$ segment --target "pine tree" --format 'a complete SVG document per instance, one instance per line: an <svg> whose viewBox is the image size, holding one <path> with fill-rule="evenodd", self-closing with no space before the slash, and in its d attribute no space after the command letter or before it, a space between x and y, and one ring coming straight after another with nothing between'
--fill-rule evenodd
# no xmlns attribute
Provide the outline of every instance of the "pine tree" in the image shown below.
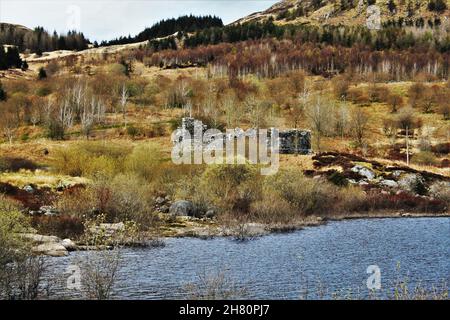
<svg viewBox="0 0 450 320"><path fill-rule="evenodd" d="M17 47L10 47L7 49L6 56L6 63L8 68L12 67L19 68L22 66L22 61L20 57L19 52Z"/></svg>
<svg viewBox="0 0 450 320"><path fill-rule="evenodd" d="M40 80L47 78L47 74L45 69L42 66L39 70L38 77L39 81Z"/></svg>
<svg viewBox="0 0 450 320"><path fill-rule="evenodd" d="M28 61L24 60L21 67L22 71L24 71L28 70L29 67L27 62Z"/></svg>
<svg viewBox="0 0 450 320"><path fill-rule="evenodd" d="M2 86L1 81L0 83L0 101L5 101L7 99L7 95L5 91Z"/></svg>
<svg viewBox="0 0 450 320"><path fill-rule="evenodd" d="M4 70L8 69L6 55L5 51L3 46L0 45L0 70Z"/></svg>

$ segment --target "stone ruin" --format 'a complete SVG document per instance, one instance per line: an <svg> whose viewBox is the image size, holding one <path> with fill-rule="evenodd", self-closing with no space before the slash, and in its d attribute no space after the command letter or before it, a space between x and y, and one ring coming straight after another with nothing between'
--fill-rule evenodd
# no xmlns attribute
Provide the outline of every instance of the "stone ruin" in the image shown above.
<svg viewBox="0 0 450 320"><path fill-rule="evenodd" d="M308 130L292 129L286 130L279 130L279 154L299 154L306 155L312 153L311 146L311 131ZM195 142L194 132L196 128L200 132L204 135L209 128L200 121L190 117L182 118L182 126L178 129L185 130L189 133ZM245 131L236 127L233 134L224 134L219 137L216 135L207 135L205 141L205 145L219 138L222 138L226 140L235 139L244 136L249 137L254 137L257 133L257 129L253 128ZM173 143L182 142L184 136L178 136ZM268 130L269 137L273 128ZM269 141L269 147L270 145L270 139Z"/></svg>
<svg viewBox="0 0 450 320"><path fill-rule="evenodd" d="M279 130L279 154L302 154L304 155L312 153L311 146L311 132L308 130L291 129L289 130Z"/></svg>

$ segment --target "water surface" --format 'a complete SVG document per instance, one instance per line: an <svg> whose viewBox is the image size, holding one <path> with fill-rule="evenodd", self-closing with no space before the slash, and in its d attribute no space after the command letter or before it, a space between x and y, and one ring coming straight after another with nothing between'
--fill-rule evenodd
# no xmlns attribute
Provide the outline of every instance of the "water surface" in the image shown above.
<svg viewBox="0 0 450 320"><path fill-rule="evenodd" d="M317 227L309 227L289 234L274 234L243 243L224 238L205 240L190 238L177 238L165 239L166 247L147 249L125 249L121 251L122 263L113 297L124 299L182 299L187 297L186 284L198 281L199 276L223 274L238 288L245 288L245 297L255 299L278 299L321 298L323 293L328 299L334 291L350 290L364 297L368 294L366 283L368 276L366 272L369 265L377 265L381 270L381 282L383 291L390 289L397 280L407 278L411 286L420 283L424 287L441 286L444 281L450 284L450 218L404 218L400 219L371 219L336 221ZM65 279L64 271L69 264L79 264L88 255L94 255L99 253L76 252L65 258L49 258L51 279ZM65 288L65 281L54 281L53 294L59 297L79 297L79 293Z"/></svg>

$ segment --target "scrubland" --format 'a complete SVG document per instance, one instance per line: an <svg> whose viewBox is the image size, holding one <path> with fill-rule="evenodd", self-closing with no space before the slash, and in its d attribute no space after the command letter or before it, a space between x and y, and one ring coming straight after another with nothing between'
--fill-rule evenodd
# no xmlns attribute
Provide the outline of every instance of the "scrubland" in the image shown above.
<svg viewBox="0 0 450 320"><path fill-rule="evenodd" d="M237 74L219 65L168 67L165 62L155 67L155 59L166 59L170 52L163 51L154 57L138 47L121 52L89 53L43 61L31 61L27 76L3 80L1 86L7 97L1 103L0 186L4 201L15 200L24 214L43 206L52 206L59 214L54 217L33 216L29 221L39 232L81 239L88 222L132 222L140 233L150 235L194 234L192 229L210 229L212 236L227 227L237 230L247 223L261 224L270 230L288 230L334 218L350 217L395 216L414 214L440 215L448 214L449 196L449 82L424 71L396 82L382 71L344 72L338 75L318 74L302 70L289 70L266 74L239 65ZM302 128L311 130L313 155L281 155L279 172L273 176L261 176L257 165L176 165L171 162L171 134L180 124L181 118L190 115L215 128ZM408 190L380 186L381 179L389 179L388 167L408 168L415 175L424 171L435 175L413 184ZM162 197L169 204L179 200L188 200L194 205L193 220L172 217L158 202ZM350 170L351 166L362 165L373 170L372 160L384 167L375 171L378 181L359 183ZM324 163L316 156L335 151L334 160ZM343 161L339 155L354 155L361 158ZM189 48L184 59L194 52ZM23 191L30 186L34 192Z"/></svg>

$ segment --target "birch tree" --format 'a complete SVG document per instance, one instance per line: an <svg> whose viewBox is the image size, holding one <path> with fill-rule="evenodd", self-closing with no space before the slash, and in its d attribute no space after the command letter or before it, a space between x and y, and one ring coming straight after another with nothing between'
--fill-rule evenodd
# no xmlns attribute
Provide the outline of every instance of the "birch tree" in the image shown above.
<svg viewBox="0 0 450 320"><path fill-rule="evenodd" d="M125 129L127 125L126 117L127 111L127 103L129 96L129 94L125 84L123 84L121 89L120 102L120 106L123 118L124 125Z"/></svg>

